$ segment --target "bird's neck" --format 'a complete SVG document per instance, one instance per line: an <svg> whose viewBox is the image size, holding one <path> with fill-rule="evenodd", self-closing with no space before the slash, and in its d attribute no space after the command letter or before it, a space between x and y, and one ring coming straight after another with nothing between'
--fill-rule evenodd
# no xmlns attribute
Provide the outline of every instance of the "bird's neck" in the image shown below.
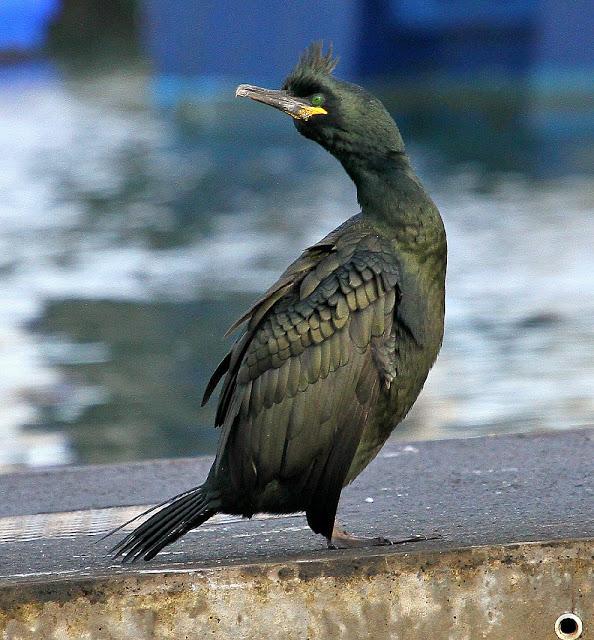
<svg viewBox="0 0 594 640"><path fill-rule="evenodd" d="M364 215L383 225L394 228L424 226L431 222L425 216L433 217L435 207L412 168L405 151L394 151L381 155L363 157L351 154L347 157L339 159L357 187L357 198Z"/></svg>
<svg viewBox="0 0 594 640"><path fill-rule="evenodd" d="M356 166L343 164L357 187L357 196L361 209L362 217L371 223L378 232L391 241L398 257L402 287L408 294L409 300L403 308L414 317L429 318L429 308L441 309L440 313L443 318L447 256L447 245L444 225L438 210L411 167L406 155L402 153L393 156L389 161L368 164L360 163ZM426 327L422 322L417 328L423 341L428 340L438 349L443 333L443 323L428 323Z"/></svg>

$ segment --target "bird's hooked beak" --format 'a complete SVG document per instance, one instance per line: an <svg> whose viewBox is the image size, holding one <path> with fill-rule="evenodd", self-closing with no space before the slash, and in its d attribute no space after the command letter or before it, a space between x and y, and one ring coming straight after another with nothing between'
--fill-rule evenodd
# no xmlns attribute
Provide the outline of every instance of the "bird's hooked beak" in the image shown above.
<svg viewBox="0 0 594 640"><path fill-rule="evenodd" d="M237 87L235 97L247 97L280 110L294 118L301 120L307 120L311 117L317 115L324 115L329 113L321 107L309 104L306 99L298 98L290 95L287 91L281 90L270 90L246 84L242 84Z"/></svg>

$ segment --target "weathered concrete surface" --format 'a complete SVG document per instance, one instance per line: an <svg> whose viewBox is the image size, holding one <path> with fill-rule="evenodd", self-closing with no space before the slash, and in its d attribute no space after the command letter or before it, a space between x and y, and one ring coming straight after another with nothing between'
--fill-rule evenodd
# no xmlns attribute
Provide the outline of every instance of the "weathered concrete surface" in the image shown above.
<svg viewBox="0 0 594 640"><path fill-rule="evenodd" d="M582 638L594 638L594 429L565 433L387 445L378 461L345 493L340 512L351 530L398 537L439 534L439 539L381 549L330 552L307 529L302 516L244 521L223 517L193 532L151 563L123 569L104 555L109 543L90 544L100 533L141 508L123 506L155 502L199 481L207 469L208 460L183 460L1 476L3 503L0 519L0 629L5 639L246 638L341 638L542 640L556 637L553 626L560 613L571 610L581 617L584 627Z"/></svg>
<svg viewBox="0 0 594 640"><path fill-rule="evenodd" d="M81 581L55 581L4 590L0 625L6 639L45 638L73 639L193 639L216 638L343 639L404 640L432 639L479 640L521 640L554 638L554 621L563 611L575 611L582 619L589 638L594 625L594 603L591 543L576 542L480 548L427 553L349 552L336 556L204 569L182 570Z"/></svg>

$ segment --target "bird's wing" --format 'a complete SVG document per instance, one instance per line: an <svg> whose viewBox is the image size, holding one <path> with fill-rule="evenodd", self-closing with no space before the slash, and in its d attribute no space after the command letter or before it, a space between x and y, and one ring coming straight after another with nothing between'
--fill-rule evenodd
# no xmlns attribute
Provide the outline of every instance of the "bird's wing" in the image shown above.
<svg viewBox="0 0 594 640"><path fill-rule="evenodd" d="M245 490L257 485L264 487L270 481L300 477L310 492L319 487L317 502L308 512L311 528L326 535L333 522L340 491L370 409L374 405L382 385L389 386L392 374L383 354L391 337L395 303L398 296L398 266L389 243L372 231L356 226L309 249L295 262L245 317L247 329L215 373L207 392L226 374L218 406L216 422L224 426L217 456L219 464L226 454L234 485Z"/></svg>
<svg viewBox="0 0 594 640"><path fill-rule="evenodd" d="M225 335L229 335L244 324L248 324L247 331L237 342L232 349L219 364L210 379L203 395L202 406L206 404L219 382L228 371L232 374L226 377L219 400L215 425L220 426L223 422L227 410L230 393L235 382L235 375L246 347L263 317L284 294L290 292L324 257L337 250L337 244L346 247L353 230L359 226L360 215L358 215L348 220L317 243L308 248L291 264L287 268L275 283L249 309L228 328Z"/></svg>

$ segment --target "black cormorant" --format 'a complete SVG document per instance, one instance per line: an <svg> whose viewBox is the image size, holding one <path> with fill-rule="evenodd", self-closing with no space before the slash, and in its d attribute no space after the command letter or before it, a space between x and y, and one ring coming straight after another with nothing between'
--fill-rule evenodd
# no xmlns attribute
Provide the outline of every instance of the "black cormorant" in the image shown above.
<svg viewBox="0 0 594 640"><path fill-rule="evenodd" d="M163 548L219 512L250 517L257 512L282 513L305 511L309 526L335 547L388 543L384 538L362 539L348 534L334 522L341 490L367 466L414 403L438 354L443 337L446 260L446 237L440 214L411 167L398 127L380 101L362 88L332 77L336 61L316 43L306 51L279 91L240 85L235 94L275 107L291 116L299 133L321 145L340 162L356 186L361 211L304 252L231 329L243 328L242 334L215 371L203 397L205 403L219 382L223 380L215 421L221 432L216 458L204 484L170 499L114 548L126 561L149 560Z"/></svg>

